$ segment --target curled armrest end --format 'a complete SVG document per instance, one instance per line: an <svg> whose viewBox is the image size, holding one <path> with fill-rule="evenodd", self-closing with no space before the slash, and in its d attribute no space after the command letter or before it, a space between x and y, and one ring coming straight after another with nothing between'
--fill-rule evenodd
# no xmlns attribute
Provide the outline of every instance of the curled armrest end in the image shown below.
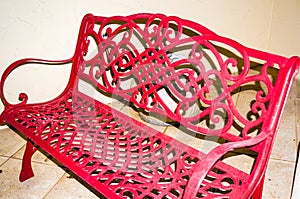
<svg viewBox="0 0 300 199"><path fill-rule="evenodd" d="M0 82L0 94L1 100L2 100L5 107L6 108L8 108L15 105L9 103L5 97L4 92L4 87L5 81L11 72L17 68L23 65L28 64L36 64L55 65L65 64L69 63L73 61L73 56L72 58L64 60L47 60L31 58L19 59L21 60L16 61L7 67L2 76ZM27 102L28 98L27 94L23 93L20 93L19 96L19 100L22 102L17 105L28 103Z"/></svg>

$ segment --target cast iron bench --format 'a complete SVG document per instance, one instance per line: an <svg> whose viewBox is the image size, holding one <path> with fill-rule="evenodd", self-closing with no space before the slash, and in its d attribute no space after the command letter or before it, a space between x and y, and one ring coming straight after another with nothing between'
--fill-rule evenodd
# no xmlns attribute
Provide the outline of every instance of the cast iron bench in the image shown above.
<svg viewBox="0 0 300 199"><path fill-rule="evenodd" d="M28 138L19 181L23 181L33 176L31 165L31 157L36 150L40 148L77 175L107 198L261 198L265 172L274 139L291 84L296 75L300 62L297 56L288 58L248 48L232 40L219 36L208 29L196 23L176 17L157 14L138 14L129 16L101 17L88 14L83 19L74 56L70 59L59 61L35 59L24 59L17 61L8 67L3 74L0 86L2 100L6 108L1 115L1 123L8 125ZM4 96L5 80L14 69L27 63L60 64L72 63L72 68L68 84L63 93L51 101L39 103L27 103L28 95L20 93L20 104L10 104ZM131 117L130 111L138 112L144 119L158 123L173 131L159 132L146 123ZM106 105L109 101L102 101L102 95L116 100L129 107L121 109ZM192 143L184 138L192 139Z"/></svg>

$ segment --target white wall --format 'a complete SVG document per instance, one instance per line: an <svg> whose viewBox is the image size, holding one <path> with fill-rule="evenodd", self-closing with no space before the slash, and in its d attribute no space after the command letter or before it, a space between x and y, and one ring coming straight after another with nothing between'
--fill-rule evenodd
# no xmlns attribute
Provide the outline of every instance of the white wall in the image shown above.
<svg viewBox="0 0 300 199"><path fill-rule="evenodd" d="M234 39L247 46L287 56L300 55L300 0L212 0L208 1L200 0L111 0L104 1L54 0L49 1L43 0L29 0L25 1L15 0L0 0L0 75L8 64L17 59L27 57L35 57L49 59L62 59L71 57L75 49L77 36L81 19L87 13L104 16L119 15L124 15L143 12L163 13L167 15L174 15L195 21L204 25L219 34ZM17 71L8 79L6 90L8 98L16 102L19 92L24 91L29 93L30 101L37 101L49 99L56 96L66 86L69 68L61 66L50 66L45 67L38 66L36 67L25 67ZM4 106L0 106L1 111Z"/></svg>

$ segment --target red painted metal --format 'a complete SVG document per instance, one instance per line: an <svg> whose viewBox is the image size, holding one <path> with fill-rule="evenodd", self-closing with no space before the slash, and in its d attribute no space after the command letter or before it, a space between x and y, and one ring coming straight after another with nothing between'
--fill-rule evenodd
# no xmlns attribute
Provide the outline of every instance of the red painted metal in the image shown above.
<svg viewBox="0 0 300 199"><path fill-rule="evenodd" d="M2 76L0 84L0 93L5 109L1 115L1 123L12 126L108 198L238 198L261 197L264 176L273 141L287 96L300 64L299 57L288 58L248 48L232 40L220 36L200 25L191 21L159 14L138 14L129 16L99 17L89 14L83 19L74 56L70 59L59 61L32 59L19 60L8 67ZM28 103L28 97L25 93L20 94L21 104L9 104L4 95L4 81L14 69L27 63L63 64L72 62L72 69L68 85L61 95L48 102L32 104ZM82 80L94 87L95 91L128 102L137 109L160 118L166 118L189 136L210 141L214 138L217 145L207 152L200 149L196 149L153 129L83 93L79 85ZM247 172L226 162L226 158L229 154L239 155L244 154L254 159L251 171ZM250 108L246 114L236 106L236 93L244 92L246 88L255 92L254 97L250 104L244 104ZM27 149L24 155L21 181L33 176L30 160L34 151L32 143L28 140ZM271 70L278 71L277 79L270 73ZM93 42L97 47L90 51ZM193 112L195 105L198 111Z"/></svg>
<svg viewBox="0 0 300 199"><path fill-rule="evenodd" d="M21 173L20 172L19 180L22 182L34 176L34 173L31 164L31 160L32 156L35 152L37 150L36 146L35 148L32 142L28 140L26 146L25 151L23 157Z"/></svg>

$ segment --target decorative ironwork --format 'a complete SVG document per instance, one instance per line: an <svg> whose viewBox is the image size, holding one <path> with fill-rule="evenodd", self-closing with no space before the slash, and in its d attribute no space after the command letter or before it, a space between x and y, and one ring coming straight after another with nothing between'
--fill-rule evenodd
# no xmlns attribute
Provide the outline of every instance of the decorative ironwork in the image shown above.
<svg viewBox="0 0 300 199"><path fill-rule="evenodd" d="M267 71L277 63L272 60L259 60L263 62L259 73L253 75L249 74L250 66L250 57L244 47L230 40L219 37L203 28L199 30L193 30L192 36L184 34L188 27L184 26L181 19L174 17L167 17L163 15L151 15L144 18L139 16L129 17L119 17L104 19L90 22L84 36L85 43L89 44L94 41L96 45L96 55L87 59L83 56L79 71L79 75L90 81L100 89L128 100L138 107L150 112L156 112L202 134L206 134L220 136L228 140L233 141L249 138L249 133L255 128L261 126L268 116L267 112L270 99L270 93L274 88L273 79L268 76ZM256 95L250 108L251 114L257 116L249 119L249 115L242 115L237 108L232 96L239 89L246 85L264 84L256 88ZM224 57L218 50L218 46L213 45L214 42L221 42L231 49L235 50L241 56ZM241 136L231 136L230 131L234 122L238 123L243 130ZM195 108L195 104L199 110L197 114L190 115L186 114L191 107ZM182 56L172 63L170 58L173 53ZM168 98L161 98L160 91L168 94ZM124 87L128 81L132 81L130 87ZM170 102L176 104L175 108L170 108ZM140 21L145 22L142 26L136 22ZM99 29L95 28L94 24L100 24ZM82 49L89 49L86 45ZM235 68L236 72L232 72Z"/></svg>
<svg viewBox="0 0 300 199"><path fill-rule="evenodd" d="M14 114L15 122L26 129L29 136L40 138L43 145L47 145L83 170L89 178L94 178L98 181L108 186L117 194L126 198L161 198L165 197L175 198L179 198L183 197L188 181L193 172L193 167L206 155L144 125L131 123L132 119L118 112L112 112L111 108L97 102L83 94L77 93L69 93L62 98L54 101L43 106L38 105L17 108L9 114ZM198 192L198 197L209 196L216 196L211 190L235 196L234 188L240 188L246 184L246 179L249 178L249 174L234 168L219 161L210 171Z"/></svg>
<svg viewBox="0 0 300 199"><path fill-rule="evenodd" d="M69 60L52 62L47 60L27 59L16 62L5 71L0 83L0 93L6 108L1 117L1 121L11 125L90 184L107 197L136 198L238 198L260 197L263 178L273 139L287 94L291 84L290 80L294 78L299 66L299 57L287 58L247 48L229 39L219 36L202 26L190 21L158 14L138 14L125 17L118 16L109 18L87 15L83 20L75 55ZM22 102L16 105L8 103L3 93L5 79L15 68L25 63L69 63L71 60L73 64L69 85L60 96L49 102L37 104L27 104L28 98L26 94L20 94ZM82 80L94 86L95 91L127 101L137 109L141 109L147 114L170 121L186 134L193 134L198 139L212 139L216 145L209 151L198 150L147 126L81 92L78 85ZM243 154L254 160L249 172L228 163L226 159L229 154L239 155ZM236 103L240 93L250 89L252 98L246 104L247 110L239 108ZM28 157L23 170L30 170ZM273 69L279 71L278 76L272 74ZM34 175L31 174L20 179L24 180ZM29 142L28 149L33 146ZM31 156L30 150L27 156Z"/></svg>

